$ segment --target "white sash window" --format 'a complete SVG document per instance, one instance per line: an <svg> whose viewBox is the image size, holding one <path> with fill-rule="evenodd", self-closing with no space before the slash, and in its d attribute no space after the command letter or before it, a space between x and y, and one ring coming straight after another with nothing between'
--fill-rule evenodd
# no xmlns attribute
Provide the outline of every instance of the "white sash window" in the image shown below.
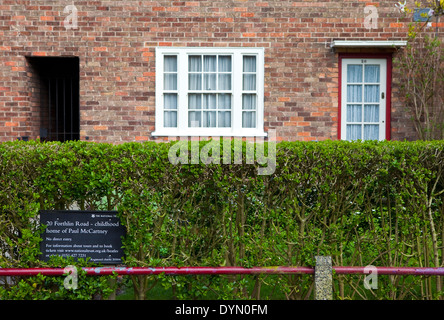
<svg viewBox="0 0 444 320"><path fill-rule="evenodd" d="M264 49L252 48L170 48L157 48L156 53L156 130L152 135L159 136L265 136L263 124Z"/></svg>

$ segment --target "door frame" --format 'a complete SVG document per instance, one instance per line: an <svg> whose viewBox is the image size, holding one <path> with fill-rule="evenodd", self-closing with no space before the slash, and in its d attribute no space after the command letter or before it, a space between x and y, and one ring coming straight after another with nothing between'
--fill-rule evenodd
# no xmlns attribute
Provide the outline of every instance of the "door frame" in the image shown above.
<svg viewBox="0 0 444 320"><path fill-rule="evenodd" d="M385 134L385 140L390 140L391 136L391 94L392 72L392 53L381 53L377 54L371 53L338 53L338 86L339 84L338 93L338 139L341 140L342 138L341 125L342 127L342 59L386 59L386 86L385 90L386 94Z"/></svg>

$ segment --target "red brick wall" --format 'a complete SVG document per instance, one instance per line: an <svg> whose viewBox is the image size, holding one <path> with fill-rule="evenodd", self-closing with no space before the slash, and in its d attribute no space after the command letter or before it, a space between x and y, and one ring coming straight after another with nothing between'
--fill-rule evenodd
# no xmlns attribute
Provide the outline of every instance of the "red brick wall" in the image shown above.
<svg viewBox="0 0 444 320"><path fill-rule="evenodd" d="M265 129L276 129L279 140L314 140L337 139L338 121L338 54L329 47L332 40L405 40L407 22L395 8L396 1L380 1L375 3L359 0L332 1L238 0L195 1L81 1L2 0L0 7L0 141L14 140L22 136L38 137L38 89L33 83L33 74L24 56L55 56L72 55L80 57L80 89L81 139L118 143L154 139L150 134L155 127L155 46L249 46L265 48ZM414 139L415 135L394 87L392 101L392 139ZM364 24L364 8L367 4L378 6L378 29L365 29ZM66 30L63 23L68 14L63 12L65 6L73 3L78 10L78 30Z"/></svg>

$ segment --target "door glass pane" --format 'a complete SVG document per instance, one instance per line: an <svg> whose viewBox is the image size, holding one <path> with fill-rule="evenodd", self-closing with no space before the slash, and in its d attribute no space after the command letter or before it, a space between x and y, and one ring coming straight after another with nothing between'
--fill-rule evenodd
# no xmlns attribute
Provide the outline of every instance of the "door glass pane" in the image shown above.
<svg viewBox="0 0 444 320"><path fill-rule="evenodd" d="M364 122L379 122L379 105L365 105L364 108Z"/></svg>
<svg viewBox="0 0 444 320"><path fill-rule="evenodd" d="M379 125L364 125L364 140L379 140Z"/></svg>
<svg viewBox="0 0 444 320"><path fill-rule="evenodd" d="M363 126L354 124L352 125L347 125L347 130L346 139L350 141L353 140L355 140L362 139L361 135L361 131L362 127Z"/></svg>
<svg viewBox="0 0 444 320"><path fill-rule="evenodd" d="M365 85L364 90L364 102L379 102L379 85Z"/></svg>
<svg viewBox="0 0 444 320"><path fill-rule="evenodd" d="M347 85L347 102L362 102L362 85Z"/></svg>
<svg viewBox="0 0 444 320"><path fill-rule="evenodd" d="M362 107L359 103L358 105L347 105L347 122L361 122L362 120Z"/></svg>
<svg viewBox="0 0 444 320"><path fill-rule="evenodd" d="M362 82L362 65L348 65L347 68L347 82L350 83L358 83Z"/></svg>
<svg viewBox="0 0 444 320"><path fill-rule="evenodd" d="M368 83L379 83L380 79L380 66L378 65L365 65L365 82Z"/></svg>

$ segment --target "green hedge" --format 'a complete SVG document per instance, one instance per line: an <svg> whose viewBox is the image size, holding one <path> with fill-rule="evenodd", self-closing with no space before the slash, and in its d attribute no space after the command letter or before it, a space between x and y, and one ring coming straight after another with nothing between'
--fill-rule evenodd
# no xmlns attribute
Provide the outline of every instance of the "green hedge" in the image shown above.
<svg viewBox="0 0 444 320"><path fill-rule="evenodd" d="M83 142L49 143L15 141L0 144L0 267L26 267L65 266L72 263L61 258L46 263L38 261L41 227L38 222L39 210L68 209L75 205L81 209L100 210L117 210L128 234L123 240L126 266L312 266L316 255L331 255L336 266L387 266L442 267L444 260L444 142L353 142L336 141L314 142L281 142L276 145L276 168L270 175L259 175L259 162L249 163L246 143L241 164L190 164L171 164L167 155L175 143L128 143L117 145ZM171 287L178 298L187 299L205 297L210 294L219 298L265 299L262 288L273 288L289 299L313 299L313 276L296 275L240 276L135 276L131 278L137 298L144 299L147 291L159 280L166 287ZM378 276L378 289L368 290L363 285L364 275L335 275L334 298L347 299L435 299L442 295L442 279L434 277ZM48 277L14 278L15 283L0 286L0 299L42 299L106 297L111 291L107 277L82 277L77 291L63 289L63 280ZM207 152L209 142L200 142L199 149Z"/></svg>

